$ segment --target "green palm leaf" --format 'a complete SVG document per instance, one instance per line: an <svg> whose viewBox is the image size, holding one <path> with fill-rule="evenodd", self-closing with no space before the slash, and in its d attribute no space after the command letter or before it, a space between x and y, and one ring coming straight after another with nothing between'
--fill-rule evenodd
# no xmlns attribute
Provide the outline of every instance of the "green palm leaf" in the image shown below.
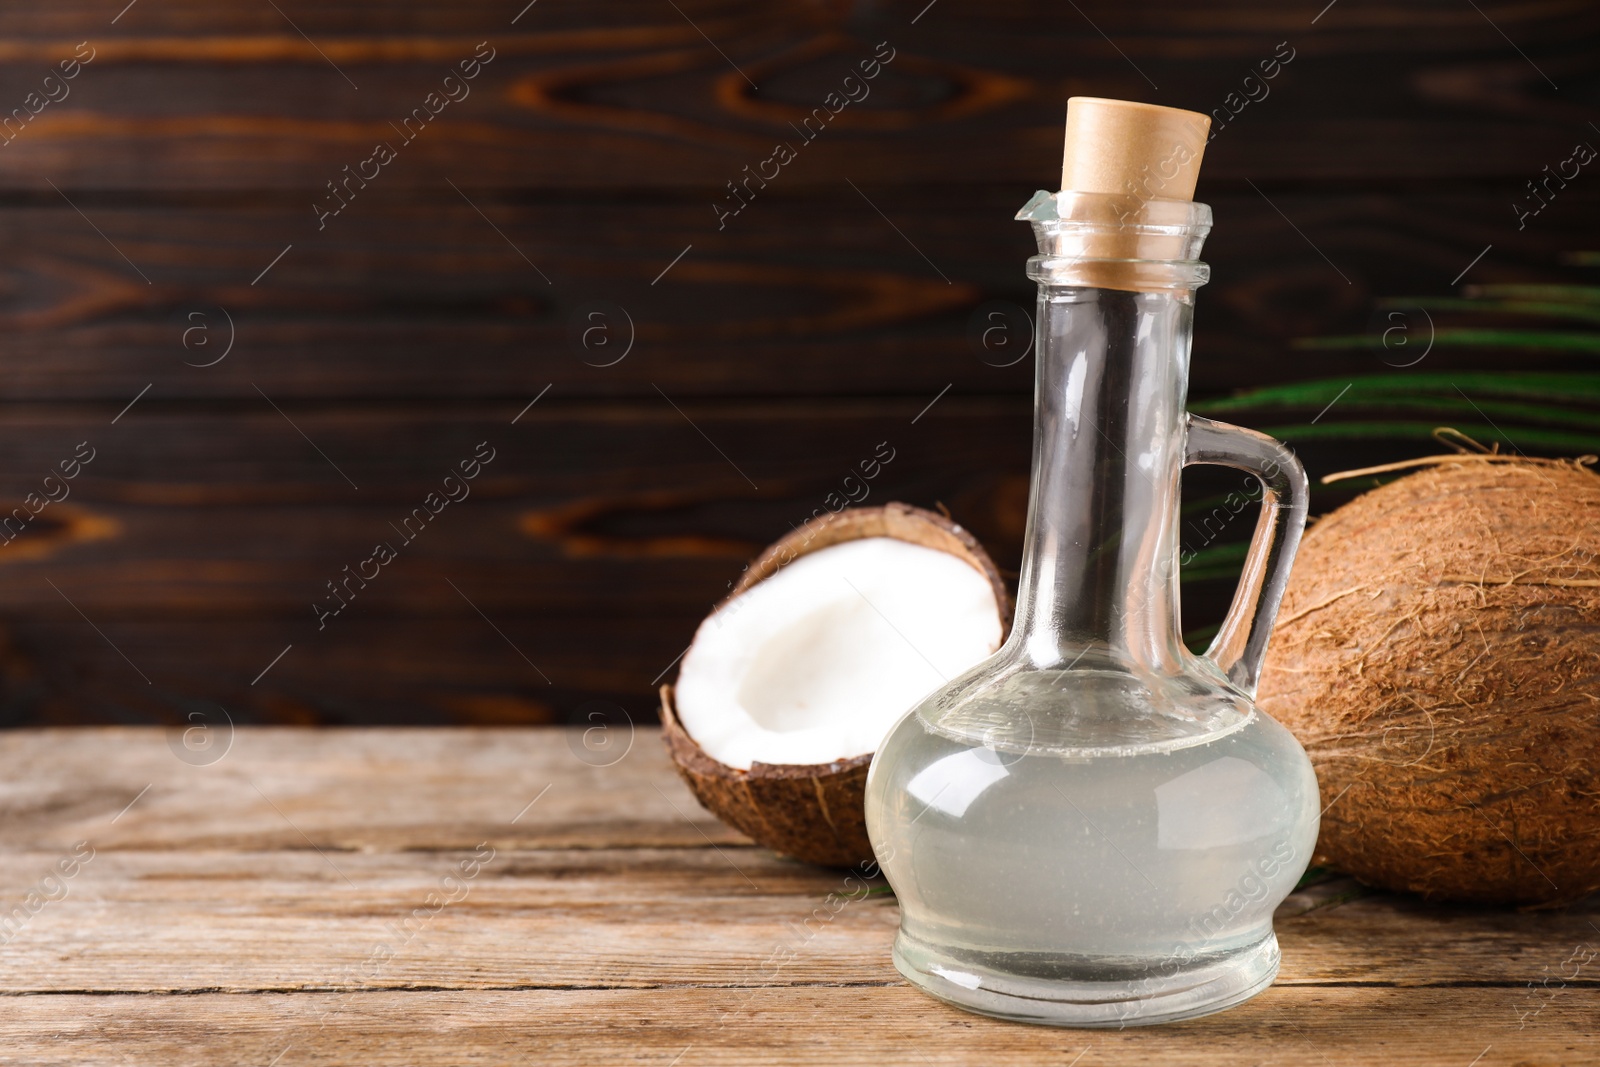
<svg viewBox="0 0 1600 1067"><path fill-rule="evenodd" d="M1229 543L1208 545L1193 552L1186 563L1182 564L1180 574L1184 581L1202 581L1229 578L1237 579L1243 562L1248 552L1249 544L1244 540ZM1243 525L1246 530L1253 529L1253 523Z"/></svg>
<svg viewBox="0 0 1600 1067"><path fill-rule="evenodd" d="M1323 407L1337 399L1373 403L1389 398L1418 398L1418 394L1472 397L1482 403L1484 398L1515 398L1560 401L1586 400L1600 402L1600 375L1552 372L1498 372L1466 371L1458 373L1420 372L1366 375L1347 378L1333 378L1257 388L1231 397L1205 401L1191 405L1196 412L1204 413L1269 408Z"/></svg>
<svg viewBox="0 0 1600 1067"><path fill-rule="evenodd" d="M1428 311L1466 311L1487 313L1521 315L1549 318L1562 318L1585 322L1600 323L1600 300L1573 302L1549 299L1533 300L1523 299L1489 300L1449 297L1425 297L1421 298L1387 298L1378 302L1379 308L1404 309L1422 308Z"/></svg>
<svg viewBox="0 0 1600 1067"><path fill-rule="evenodd" d="M1544 301L1563 303L1600 303L1600 287L1589 286L1532 284L1488 284L1465 287L1463 291L1466 297L1486 297L1496 299ZM1434 298L1420 298L1409 306L1430 302Z"/></svg>
<svg viewBox="0 0 1600 1067"><path fill-rule="evenodd" d="M1264 427L1261 432L1290 442L1318 440L1359 439L1413 440L1435 442L1434 433L1441 422L1383 421L1343 422L1330 421L1311 424ZM1566 452L1600 453L1600 434L1584 434L1519 425L1488 429L1472 428L1472 436L1486 444L1499 442L1504 450L1515 451L1525 448L1547 449Z"/></svg>
<svg viewBox="0 0 1600 1067"><path fill-rule="evenodd" d="M1585 354L1600 353L1600 333L1470 328L1447 328L1435 330L1432 342L1434 347L1462 347L1503 348L1527 350L1566 351ZM1296 339L1292 344L1296 349L1327 350L1346 350L1367 348L1379 342L1369 334Z"/></svg>

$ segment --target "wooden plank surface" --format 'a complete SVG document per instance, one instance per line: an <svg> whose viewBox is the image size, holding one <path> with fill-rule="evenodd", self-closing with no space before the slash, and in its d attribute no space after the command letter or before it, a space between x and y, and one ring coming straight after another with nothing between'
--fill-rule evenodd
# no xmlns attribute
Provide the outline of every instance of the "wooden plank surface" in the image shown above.
<svg viewBox="0 0 1600 1067"><path fill-rule="evenodd" d="M891 899L852 900L821 927L794 929L830 891L849 897L864 885L847 874L805 869L705 825L720 854L684 820L656 831L655 838L674 847L623 847L652 836L648 820L619 819L614 825L579 814L524 816L538 827L522 834L483 826L493 856L467 886L457 867L475 856L472 847L438 847L441 836L469 825L414 827L429 847L389 853L393 837L380 831L353 845L346 827L320 830L293 801L256 782L276 812L241 783L262 810L243 813L232 849L215 833L192 846L163 850L150 838L96 849L60 907L49 905L9 949L15 970L3 988L18 993L236 992L374 988L625 988L894 983L889 953L898 917ZM1600 901L1534 916L1475 914L1380 895L1317 907L1360 887L1342 879L1287 901L1279 917L1286 961L1279 983L1316 986L1357 984L1451 987L1468 980L1525 992L1530 976L1557 975L1575 947L1594 944ZM0 883L5 899L20 899L64 852L7 852L12 869ZM390 925L420 906L429 892L466 893L406 937ZM369 978L357 974L373 946L398 935L408 949ZM807 949L777 973L762 974L773 949L804 936ZM697 821L704 815L674 792L668 799ZM138 946L127 944L130 924L140 931Z"/></svg>
<svg viewBox="0 0 1600 1067"><path fill-rule="evenodd" d="M539 1064L585 1067L598 1063L674 1064L680 1067L925 1064L937 1067L1066 1065L1078 1055L1080 1067L1166 1063L1221 1067L1237 1064L1319 1064L1421 1067L1539 1065L1579 1067L1593 1062L1594 990L1567 989L1525 1029L1518 1029L1516 992L1501 989L1395 990L1278 987L1227 1013L1156 1030L1056 1031L983 1019L948 1008L903 984L773 990L540 991L326 994L27 997L8 1005L0 1030L15 1064L145 1063L187 1067L227 1062L295 1065Z"/></svg>
<svg viewBox="0 0 1600 1067"><path fill-rule="evenodd" d="M144 402L310 400L331 404L503 400L512 415L548 385L551 399L698 397L930 397L939 392L1024 395L1033 388L1025 322L1017 319L1016 356L979 344L993 301L1032 311L1034 295L1024 267L1034 248L1030 229L1011 217L1048 170L1026 184L888 190L906 240L841 180L805 194L776 191L740 217L738 229L720 233L706 199L673 194L541 198L487 192L476 200L493 225L448 188L360 201L324 233L315 233L304 204L279 197L260 203L139 204L92 193L75 198L94 225L57 198L7 210L0 326L9 329L4 397L15 402L103 401L112 415L149 384ZM1473 273L1474 282L1560 280L1559 253L1600 240L1600 191L1575 185L1548 209L1549 224L1515 230L1505 195L1492 191L1308 193L1271 187L1271 198L1219 182L1201 191L1218 219L1205 253L1215 278L1200 294L1192 389L1198 398L1257 384L1300 336L1371 330L1373 295L1440 295L1489 242L1496 250ZM1292 378L1383 372L1382 351L1301 353ZM1503 353L1452 354L1453 367L1493 367ZM291 242L294 246L257 284L250 283Z"/></svg>
<svg viewBox="0 0 1600 1067"><path fill-rule="evenodd" d="M596 404L538 408L512 427L513 406L480 420L435 407L396 413L288 409L285 416L259 398L254 411L205 416L136 408L116 424L92 409L35 410L0 427L15 474L4 482L14 507L86 436L99 448L63 503L50 505L0 555L7 570L8 704L13 720L123 719L129 712L178 723L195 700L265 721L415 721L455 702L442 695L458 685L513 708L526 687L557 689L534 699L568 704L628 693L648 706L651 684L683 650L696 624L773 532L805 521L885 439L895 456L873 488L874 499L969 500L1016 527L1029 427L1022 399L947 401L912 424L931 398L894 405L748 404L615 411ZM408 544L396 529L484 439L498 450L463 502L452 504ZM394 544L401 555L323 626L312 605L338 605L326 584L345 581L380 541ZM294 653L257 685L257 678L290 643ZM314 718L272 711L279 697ZM549 702L521 721L553 715ZM1000 493L1004 509L979 503Z"/></svg>
<svg viewBox="0 0 1600 1067"><path fill-rule="evenodd" d="M1244 1007L1190 1024L1120 1033L1057 1031L991 1021L946 1007L906 986L887 959L898 915L891 897L853 899L824 925L800 926L829 892L857 893L845 873L798 865L749 844L701 811L671 771L654 730L588 740L580 730L242 730L189 737L145 729L15 732L0 736L0 898L9 909L68 856L82 859L59 891L0 950L0 1039L8 1063L337 1063L592 1062L959 1063L1184 1063L1584 1064L1600 1034L1600 983L1578 959L1599 942L1600 899L1547 913L1437 907L1331 880L1291 896L1276 919L1285 959L1278 985Z"/></svg>
<svg viewBox="0 0 1600 1067"><path fill-rule="evenodd" d="M187 412L145 397L117 421L93 405L31 405L1 421L0 516L41 490L43 475L87 441L96 450L62 502L50 504L0 552L0 656L5 664L0 704L11 722L183 721L194 707L225 708L242 723L465 721L478 724L583 719L586 703L602 699L652 722L653 687L760 546L838 498L843 478L886 443L894 454L864 499L941 502L985 543L1005 570L1017 568L1025 512L1030 421L1026 397L811 400L628 402L547 398L513 426L514 407L468 413L443 405L349 411L293 402L277 411L260 396L220 413ZM397 527L485 439L497 451L462 501L451 504L408 544ZM381 540L400 555L354 595L337 616L321 621L313 605L337 606L328 582L344 583ZM1233 587L1226 575L1185 587L1185 621L1191 629L1219 618ZM1302 449L1312 474L1386 458L1385 443ZM1246 536L1247 516L1226 534Z"/></svg>
<svg viewBox="0 0 1600 1067"><path fill-rule="evenodd" d="M1512 205L1592 132L1582 96L1600 48L1600 10L1584 0L1348 0L1301 9L1267 1L842 5L793 0L751 8L720 0L237 4L67 0L0 10L0 255L0 516L80 440L102 448L95 465L0 558L0 724L179 722L200 707L263 723L580 722L597 701L647 721L651 687L750 554L811 514L879 440L900 450L871 497L945 506L1014 569L1025 493L1031 359L1008 366L973 344L995 303L1031 308L1028 230L1010 215L1057 170L1062 107L1070 94L1119 95L1208 111L1235 106L1264 59L1293 56L1209 144L1200 193L1217 211L1207 253L1217 279L1198 298L1195 396L1291 379L1384 372L1383 351L1296 352L1296 337L1389 329L1374 300L1477 282L1587 282L1559 254L1600 244L1600 191L1580 176L1524 227ZM488 437L503 455L473 494L326 632L312 628L310 597L372 543L466 445ZM884 41L894 52L870 86L723 226L713 207ZM313 206L485 41L494 59L336 215L320 221ZM1294 442L1315 474L1393 460L1429 444ZM1583 368L1585 356L1439 352L1423 368ZM1218 579L1185 585L1186 624L1215 624L1231 591ZM598 301L622 361L578 344ZM88 58L68 82L43 80L76 51Z"/></svg>
<svg viewBox="0 0 1600 1067"><path fill-rule="evenodd" d="M651 184L716 188L761 160L882 41L895 51L870 94L806 146L805 182L846 170L858 181L1032 181L1058 157L1061 104L1076 91L1137 98L1154 92L1170 104L1210 112L1285 41L1295 57L1208 156L1208 170L1236 179L1522 177L1526 160L1583 134L1584 109L1551 93L1583 83L1600 17L1582 0L1454 6L1345 0L1334 18L1258 0L1220 5L1084 3L1081 16L1048 19L1025 3L919 14L921 3L858 10L796 0L752 10L720 0L665 5L546 0L512 25L517 5L472 4L407 14L382 4L294 5L280 12L204 4L145 5L112 22L111 5L72 5L49 16L21 11L7 18L3 99L21 99L85 38L96 51L62 103L47 106L0 156L0 183L13 188L137 188L299 188L312 191L364 156L485 40L495 55L460 103L448 105L382 177L394 183L622 187L638 184L640 157L652 159Z"/></svg>
<svg viewBox="0 0 1600 1067"><path fill-rule="evenodd" d="M653 722L653 687L761 544L828 504L863 458L894 452L865 501L939 501L980 537L1007 571L1018 565L1026 496L1030 417L1026 397L809 400L635 402L545 399L513 427L513 406L472 416L440 404L353 411L291 403L280 411L261 397L218 414L189 413L146 397L116 422L92 405L34 405L0 422L0 446L11 465L0 477L0 500L15 508L41 487L43 475L87 439L96 450L62 502L51 504L0 552L4 708L14 722L183 721L194 707L224 708L240 722L425 722L443 717L480 724L547 721L601 699ZM462 501L451 504L408 544L396 528L482 440L497 451ZM337 606L327 583L342 583L381 540L400 555L354 595L337 616L321 621L312 605ZM1227 575L1185 588L1185 621L1194 628L1220 615L1233 586ZM1340 449L1338 461L1383 459L1380 444ZM1333 470L1333 451L1304 451L1314 474ZM1248 533L1246 517L1229 534Z"/></svg>

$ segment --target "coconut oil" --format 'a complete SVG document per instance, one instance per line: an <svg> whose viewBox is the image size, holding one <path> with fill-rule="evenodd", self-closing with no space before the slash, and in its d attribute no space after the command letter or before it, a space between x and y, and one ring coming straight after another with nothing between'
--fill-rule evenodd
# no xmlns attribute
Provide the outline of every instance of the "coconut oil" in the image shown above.
<svg viewBox="0 0 1600 1067"><path fill-rule="evenodd" d="M1139 681L1112 670L1018 674L948 710L936 698L904 718L885 742L869 783L868 820L880 864L896 890L903 916L894 954L901 969L917 974L931 991L988 1013L1027 1020L1095 1025L1153 1022L1224 1008L1269 984L1279 963L1271 913L1305 869L1317 832L1317 785L1308 759L1286 730L1271 719L1221 694L1208 715L1161 715ZM1124 737L1107 744L1103 726L1117 722Z"/></svg>
<svg viewBox="0 0 1600 1067"><path fill-rule="evenodd" d="M1039 241L1028 272L1037 282L1035 432L1027 527L1013 630L996 655L937 690L897 723L875 754L865 791L868 834L902 909L894 961L903 975L928 992L975 1011L1056 1025L1114 1026L1182 1019L1225 1008L1267 988L1280 960L1270 917L1309 862L1319 823L1318 790L1309 760L1293 737L1252 703L1256 683L1305 520L1309 484L1293 452L1265 435L1195 417L1185 410L1194 293L1209 275L1199 256L1211 210L1191 199L1206 117L1123 102L1076 98L1070 102L1063 191L1038 193L1021 211ZM1229 465L1258 479L1262 506L1232 608L1203 656L1189 651L1181 637L1178 575L1182 469L1199 463Z"/></svg>

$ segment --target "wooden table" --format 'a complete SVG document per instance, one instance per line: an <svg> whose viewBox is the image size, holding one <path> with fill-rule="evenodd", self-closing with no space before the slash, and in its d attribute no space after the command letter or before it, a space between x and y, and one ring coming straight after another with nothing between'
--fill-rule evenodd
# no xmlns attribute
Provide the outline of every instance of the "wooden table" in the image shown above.
<svg viewBox="0 0 1600 1067"><path fill-rule="evenodd" d="M1118 1032L1053 1030L998 1022L952 1009L908 987L888 959L898 914L891 896L861 898L804 927L830 892L848 893L844 873L804 867L749 844L701 810L674 776L653 730L611 737L608 754L588 750L578 730L241 730L197 752L159 730L97 730L0 734L0 896L15 928L1 952L0 1063L251 1064L679 1064L1133 1064L1592 1064L1600 1060L1600 901L1544 914L1441 908L1331 880L1294 895L1277 915L1285 962L1278 985L1243 1007L1193 1023Z"/></svg>

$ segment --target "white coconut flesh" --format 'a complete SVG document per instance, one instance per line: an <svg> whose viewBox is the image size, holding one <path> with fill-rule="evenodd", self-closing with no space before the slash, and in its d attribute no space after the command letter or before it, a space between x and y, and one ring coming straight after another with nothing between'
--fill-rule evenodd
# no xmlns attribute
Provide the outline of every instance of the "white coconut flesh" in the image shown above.
<svg viewBox="0 0 1600 1067"><path fill-rule="evenodd" d="M869 537L837 544L800 557L725 604L702 624L683 660L674 695L678 721L706 754L728 767L747 770L753 764L823 764L874 752L894 723L922 698L997 650L1003 624L992 584L976 568L948 553L888 537Z"/></svg>

